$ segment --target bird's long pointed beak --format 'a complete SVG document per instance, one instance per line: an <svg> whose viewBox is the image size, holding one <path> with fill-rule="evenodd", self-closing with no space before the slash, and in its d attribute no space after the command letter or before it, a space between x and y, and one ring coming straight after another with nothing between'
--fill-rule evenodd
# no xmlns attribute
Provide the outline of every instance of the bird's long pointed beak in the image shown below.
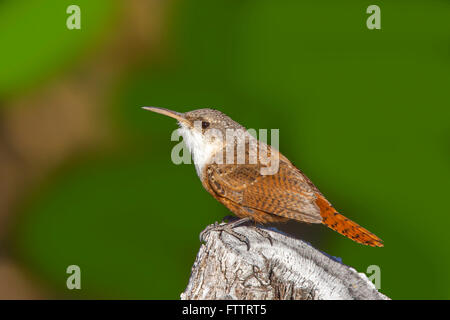
<svg viewBox="0 0 450 320"><path fill-rule="evenodd" d="M173 118L179 121L183 122L187 122L187 120L184 115L185 114L181 113L167 109L163 108L155 107L148 107L146 106L141 108L151 111L165 115Z"/></svg>

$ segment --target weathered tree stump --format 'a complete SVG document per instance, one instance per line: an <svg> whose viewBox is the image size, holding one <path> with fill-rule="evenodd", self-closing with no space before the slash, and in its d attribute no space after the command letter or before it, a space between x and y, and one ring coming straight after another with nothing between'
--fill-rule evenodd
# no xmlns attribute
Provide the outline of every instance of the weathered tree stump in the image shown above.
<svg viewBox="0 0 450 320"><path fill-rule="evenodd" d="M193 267L187 288L181 295L181 299L195 300L200 299L297 299L302 300L321 299L390 299L378 291L364 273L359 273L354 269L325 254L303 241L289 237L278 232L265 229L271 236L273 245L265 238L255 231L253 227L241 226L233 229L248 238L251 246L249 251L246 245L227 233L209 232L204 237L205 243L201 247Z"/></svg>

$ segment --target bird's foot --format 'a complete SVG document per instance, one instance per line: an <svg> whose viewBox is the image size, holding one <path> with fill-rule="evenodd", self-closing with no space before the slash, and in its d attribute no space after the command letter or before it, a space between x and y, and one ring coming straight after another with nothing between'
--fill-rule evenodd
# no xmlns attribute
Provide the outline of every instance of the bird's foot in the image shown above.
<svg viewBox="0 0 450 320"><path fill-rule="evenodd" d="M219 224L216 222L212 225L210 225L206 228L200 234L200 240L203 244L205 242L204 238L206 234L212 231L215 231L220 232L221 237L223 232L233 236L242 242L246 243L247 249L248 250L250 250L250 243L247 237L233 230L236 227L246 222L251 221L247 218L244 218L224 224Z"/></svg>
<svg viewBox="0 0 450 320"><path fill-rule="evenodd" d="M260 235L265 238L270 242L271 246L273 246L273 243L272 238L269 233L262 229L256 226L254 226L254 228L255 232L256 232Z"/></svg>
<svg viewBox="0 0 450 320"><path fill-rule="evenodd" d="M209 233L209 232L214 230L218 225L219 227L219 223L217 221L213 224L209 225L199 234L199 238L201 243L205 243L205 235Z"/></svg>

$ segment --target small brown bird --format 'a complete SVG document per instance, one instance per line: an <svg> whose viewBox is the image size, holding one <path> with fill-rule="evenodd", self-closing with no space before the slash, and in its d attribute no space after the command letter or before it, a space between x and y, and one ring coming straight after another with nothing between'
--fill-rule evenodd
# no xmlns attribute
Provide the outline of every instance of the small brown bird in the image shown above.
<svg viewBox="0 0 450 320"><path fill-rule="evenodd" d="M199 109L184 113L180 113L163 108L143 107L145 109L177 119L185 143L191 153L199 177L205 189L237 216L242 219L223 225L216 224L208 230L224 231L249 244L247 238L232 230L236 226L248 221L253 221L261 224L291 220L309 223L321 223L349 238L364 245L383 247L382 240L361 226L338 213L311 181L283 155L277 150L250 135L245 128L221 112L213 109ZM262 161L261 153L266 152L266 161ZM259 229L260 233L266 237L267 233ZM270 172L270 168L276 168L275 172ZM259 158L252 156L259 153Z"/></svg>

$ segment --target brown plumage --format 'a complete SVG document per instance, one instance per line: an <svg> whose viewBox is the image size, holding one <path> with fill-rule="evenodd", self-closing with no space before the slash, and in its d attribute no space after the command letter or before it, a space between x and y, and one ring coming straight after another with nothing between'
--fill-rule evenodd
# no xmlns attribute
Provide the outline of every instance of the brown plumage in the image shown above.
<svg viewBox="0 0 450 320"><path fill-rule="evenodd" d="M241 218L249 216L258 223L285 222L290 219L308 223L322 223L343 235L357 242L365 245L383 247L382 240L367 230L337 212L309 179L286 158L280 153L280 160L278 173L271 175L260 175L261 164L240 164L242 165L212 163L205 167L204 172L203 187L231 211Z"/></svg>
<svg viewBox="0 0 450 320"><path fill-rule="evenodd" d="M337 212L325 198L321 195L317 193L316 203L320 209L320 213L322 217L322 223L330 228L351 239L359 243L375 247L383 247L382 240L372 233L366 229L342 215Z"/></svg>
<svg viewBox="0 0 450 320"><path fill-rule="evenodd" d="M242 218L250 217L257 223L283 222L293 220L309 223L321 223L349 238L364 245L383 247L382 240L367 230L337 212L310 180L285 157L281 153L262 142L251 137L241 125L219 111L210 109L199 109L183 114L165 109L150 107L145 108L178 119L184 140L192 153L198 174L205 189L237 216ZM237 148L234 153L234 161L226 161L226 145L238 148L235 138L228 142L223 139L215 137L210 137L206 134L209 129L217 130L225 136L225 131L229 129L245 131L245 162L237 162ZM279 159L277 171L273 174L263 175L261 170L270 166L270 162L264 165L260 159L256 162L250 161L250 141L255 142L259 156L262 148L267 150L267 158L274 156ZM193 125L200 122L199 126Z"/></svg>

